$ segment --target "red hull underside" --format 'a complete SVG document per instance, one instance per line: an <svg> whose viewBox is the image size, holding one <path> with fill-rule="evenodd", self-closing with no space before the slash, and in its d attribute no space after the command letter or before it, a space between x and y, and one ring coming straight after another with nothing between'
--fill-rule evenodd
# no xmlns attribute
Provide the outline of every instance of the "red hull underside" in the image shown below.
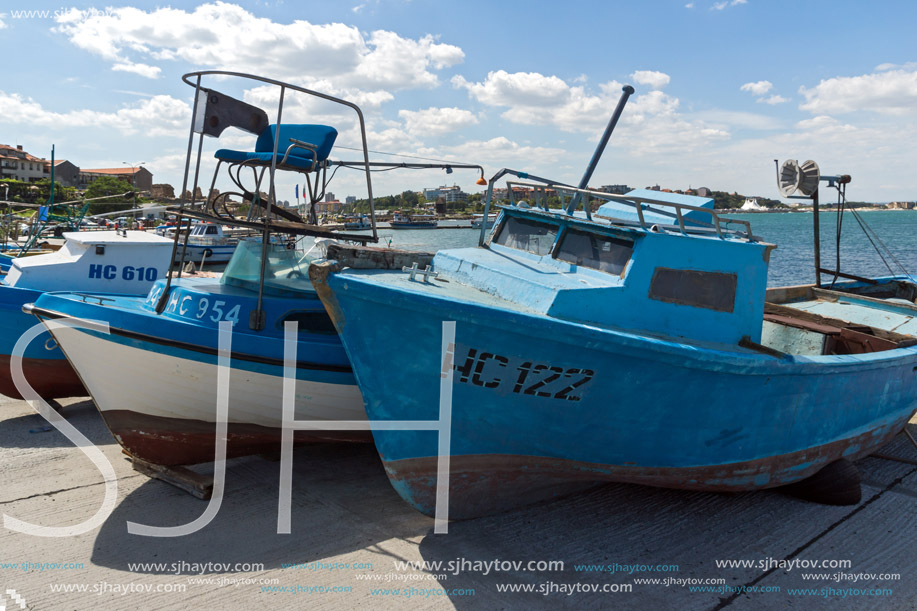
<svg viewBox="0 0 917 611"><path fill-rule="evenodd" d="M128 453L150 463L169 466L184 465L212 462L214 458L216 425L212 422L145 415L126 410L108 410L101 413L110 431ZM281 447L281 429L243 423L228 423L227 458L280 452ZM294 443L351 442L372 442L370 431L294 431Z"/></svg>
<svg viewBox="0 0 917 611"><path fill-rule="evenodd" d="M35 391L44 399L89 396L79 378L68 362L63 359L23 359L23 372L26 379ZM0 394L17 399L24 399L13 383L10 367L11 355L0 355Z"/></svg>

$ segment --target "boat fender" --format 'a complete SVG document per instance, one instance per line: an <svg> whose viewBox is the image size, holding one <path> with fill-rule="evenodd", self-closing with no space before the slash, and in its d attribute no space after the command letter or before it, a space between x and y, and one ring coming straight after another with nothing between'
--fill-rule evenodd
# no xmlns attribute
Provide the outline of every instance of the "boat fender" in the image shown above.
<svg viewBox="0 0 917 611"><path fill-rule="evenodd" d="M203 252L204 256L209 258L210 257L214 254L213 253L212 249L208 248L205 248Z"/></svg>

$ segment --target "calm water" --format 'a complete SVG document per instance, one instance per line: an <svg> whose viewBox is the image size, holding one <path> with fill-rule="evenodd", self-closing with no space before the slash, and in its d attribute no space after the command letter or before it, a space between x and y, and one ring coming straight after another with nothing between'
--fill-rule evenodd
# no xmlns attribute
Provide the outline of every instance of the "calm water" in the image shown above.
<svg viewBox="0 0 917 611"><path fill-rule="evenodd" d="M778 245L771 257L768 285L775 286L810 283L814 281L812 213L788 213L784 214L730 214L726 217L750 221L754 234L763 240ZM860 212L861 216L909 272L917 272L917 211L899 210ZM435 250L477 245L479 229L451 229L401 230L379 229L380 243L411 250ZM890 274L850 212L844 214L841 244L841 271L867 277ZM822 212L820 218L823 268L835 269L837 213L833 212ZM889 261L895 273L901 272Z"/></svg>

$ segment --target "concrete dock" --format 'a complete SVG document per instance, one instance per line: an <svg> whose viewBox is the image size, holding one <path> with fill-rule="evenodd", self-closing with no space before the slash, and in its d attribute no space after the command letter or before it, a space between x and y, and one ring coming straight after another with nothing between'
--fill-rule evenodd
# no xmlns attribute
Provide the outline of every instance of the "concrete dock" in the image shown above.
<svg viewBox="0 0 917 611"><path fill-rule="evenodd" d="M170 527L194 521L203 513L208 503L134 471L88 399L64 400L66 419L98 446L113 465L118 478L117 505L101 527L79 536L50 538L0 528L0 608L13 609L348 609L353 608L468 609L912 609L917 607L917 451L902 434L882 452L903 460L870 457L858 462L864 480L862 502L852 507L821 506L774 491L734 494L685 492L612 484L503 515L449 524L449 534L433 534L433 520L414 511L392 490L373 447L356 445L309 446L294 451L291 534L277 534L279 463L257 457L229 460L223 504L213 521L194 534L170 539L129 535L126 522ZM46 526L74 525L93 517L102 505L105 486L100 471L57 430L43 431L46 422L24 402L2 399L0 403L0 510L4 516ZM435 565L427 570L396 564L412 562Z"/></svg>

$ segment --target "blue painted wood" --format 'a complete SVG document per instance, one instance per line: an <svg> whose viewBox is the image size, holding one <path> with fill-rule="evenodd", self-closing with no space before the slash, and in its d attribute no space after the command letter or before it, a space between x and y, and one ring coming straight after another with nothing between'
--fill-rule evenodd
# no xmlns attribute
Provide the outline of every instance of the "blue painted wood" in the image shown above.
<svg viewBox="0 0 917 611"><path fill-rule="evenodd" d="M760 340L767 273L767 245L749 241L666 234L600 225L541 211L507 208L503 214L528 218L634 239L633 258L620 277L502 246L442 251L433 258L438 277L432 282L411 281L403 272L345 269L326 279L333 298L325 299L352 363L370 420L437 420L440 408L441 330L443 321L456 321L451 437L453 517L472 516L550 495L565 483L610 480L695 489L740 490L778 486L804 479L835 459L864 457L898 433L917 408L914 380L917 346L859 355L772 356L738 346L742 337ZM432 514L435 500L437 436L427 431L376 431L373 436L395 489L419 510ZM734 273L737 277L736 304L732 313L658 301L647 297L650 280L657 267Z"/></svg>

